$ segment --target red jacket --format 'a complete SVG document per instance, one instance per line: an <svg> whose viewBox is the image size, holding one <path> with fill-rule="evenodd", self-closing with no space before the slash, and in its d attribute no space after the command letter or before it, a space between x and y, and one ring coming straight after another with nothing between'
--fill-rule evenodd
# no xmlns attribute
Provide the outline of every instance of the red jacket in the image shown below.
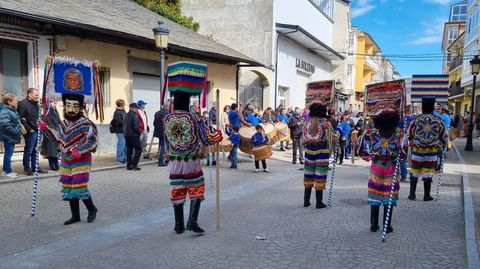
<svg viewBox="0 0 480 269"><path fill-rule="evenodd" d="M145 128L142 118L140 114L141 110L139 109L137 110L137 114L139 121L139 127L140 133L144 133L142 132L146 129ZM146 126L147 131L148 133L150 129L148 125L148 117L146 111L143 111L147 124L147 128Z"/></svg>

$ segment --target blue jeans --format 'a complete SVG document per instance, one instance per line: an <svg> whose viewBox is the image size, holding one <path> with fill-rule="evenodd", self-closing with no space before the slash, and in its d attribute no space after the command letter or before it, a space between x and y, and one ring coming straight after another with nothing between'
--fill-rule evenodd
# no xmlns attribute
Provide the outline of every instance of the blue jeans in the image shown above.
<svg viewBox="0 0 480 269"><path fill-rule="evenodd" d="M159 144L160 150L158 160L158 165L164 165L165 163L165 155L167 144L166 145L166 140L163 138L159 138Z"/></svg>
<svg viewBox="0 0 480 269"><path fill-rule="evenodd" d="M56 157L48 157L49 166L51 170L55 171L59 170L59 159Z"/></svg>
<svg viewBox="0 0 480 269"><path fill-rule="evenodd" d="M116 162L125 162L126 160L126 144L125 137L123 133L116 133L117 139Z"/></svg>
<svg viewBox="0 0 480 269"><path fill-rule="evenodd" d="M38 138L38 133L36 132L32 132L25 135L24 134L25 144L23 158L23 164L24 170L28 170L32 171L35 169L36 159L37 152L36 149Z"/></svg>
<svg viewBox="0 0 480 269"><path fill-rule="evenodd" d="M346 138L345 154L345 157L349 157L350 154L351 156L351 145L350 136L349 134Z"/></svg>
<svg viewBox="0 0 480 269"><path fill-rule="evenodd" d="M237 168L237 167L238 160L237 151L239 147L240 146L236 145L234 146L233 146L230 152L231 164L230 168Z"/></svg>
<svg viewBox="0 0 480 269"><path fill-rule="evenodd" d="M15 143L14 142L10 142L4 141L4 146L5 152L3 160L3 171L8 174L13 172L12 171L11 165L11 161L12 155L13 157Z"/></svg>
<svg viewBox="0 0 480 269"><path fill-rule="evenodd" d="M406 179L407 177L407 172L408 174L407 167L407 161L405 158L404 160L400 160L400 167L401 177L402 179Z"/></svg>

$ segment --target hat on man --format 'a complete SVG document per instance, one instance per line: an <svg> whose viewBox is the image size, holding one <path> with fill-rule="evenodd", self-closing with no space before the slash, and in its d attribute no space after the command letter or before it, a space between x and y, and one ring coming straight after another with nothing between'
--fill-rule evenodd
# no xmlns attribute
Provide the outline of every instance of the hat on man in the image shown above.
<svg viewBox="0 0 480 269"><path fill-rule="evenodd" d="M131 108L138 108L138 104L134 102L135 103L132 103L128 106Z"/></svg>
<svg viewBox="0 0 480 269"><path fill-rule="evenodd" d="M147 103L142 100L139 100L137 103L139 107L143 105L147 105Z"/></svg>

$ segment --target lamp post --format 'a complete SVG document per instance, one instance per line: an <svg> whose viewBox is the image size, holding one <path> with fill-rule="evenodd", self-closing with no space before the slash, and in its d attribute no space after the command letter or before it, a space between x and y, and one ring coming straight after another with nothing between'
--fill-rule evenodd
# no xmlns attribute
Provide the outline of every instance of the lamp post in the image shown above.
<svg viewBox="0 0 480 269"><path fill-rule="evenodd" d="M341 83L340 79L336 79L338 80L335 83L335 94L336 108L337 112L339 109L339 93L342 88L342 81Z"/></svg>
<svg viewBox="0 0 480 269"><path fill-rule="evenodd" d="M473 116L475 101L476 80L476 76L479 74L480 70L480 60L479 55L475 55L473 59L470 61L471 69L471 74L473 75L472 96L470 111L469 127L468 131L467 142L465 147L465 151L473 151L473 131L474 125L473 120Z"/></svg>
<svg viewBox="0 0 480 269"><path fill-rule="evenodd" d="M165 67L165 51L168 47L168 41L170 30L168 29L163 21L158 21L158 25L152 29L154 35L156 47L160 49L160 106L164 105L163 104L162 101L162 91L164 83Z"/></svg>

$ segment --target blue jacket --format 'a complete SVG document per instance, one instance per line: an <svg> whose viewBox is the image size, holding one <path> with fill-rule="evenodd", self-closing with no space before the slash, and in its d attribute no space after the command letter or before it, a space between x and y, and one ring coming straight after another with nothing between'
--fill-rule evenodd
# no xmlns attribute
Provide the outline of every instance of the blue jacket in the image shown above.
<svg viewBox="0 0 480 269"><path fill-rule="evenodd" d="M240 135L237 133L235 133L231 135L229 139L232 142L233 146L238 146L240 143Z"/></svg>
<svg viewBox="0 0 480 269"><path fill-rule="evenodd" d="M450 118L448 114L440 114L437 112L435 110L433 114L441 119L442 119L443 122L447 131L449 130L450 126L450 122L451 122Z"/></svg>
<svg viewBox="0 0 480 269"><path fill-rule="evenodd" d="M21 130L20 119L19 115L15 109L9 106L4 104L0 104L0 141L5 141L17 143L20 143L21 137Z"/></svg>
<svg viewBox="0 0 480 269"><path fill-rule="evenodd" d="M254 127L255 126L261 123L261 119L257 117L252 113L250 113L247 118L247 122L251 123Z"/></svg>
<svg viewBox="0 0 480 269"><path fill-rule="evenodd" d="M251 144L254 146L260 146L264 144L267 144L269 141L268 137L263 135L264 134L259 133L255 133L251 138L250 143Z"/></svg>
<svg viewBox="0 0 480 269"><path fill-rule="evenodd" d="M337 126L337 131L339 131L342 138L343 137L348 137L350 134L351 129L349 124L347 120L346 120L342 122L341 123L341 124Z"/></svg>
<svg viewBox="0 0 480 269"><path fill-rule="evenodd" d="M281 121L282 121L288 124L289 119L284 115L283 114L279 114L278 116L278 120Z"/></svg>

